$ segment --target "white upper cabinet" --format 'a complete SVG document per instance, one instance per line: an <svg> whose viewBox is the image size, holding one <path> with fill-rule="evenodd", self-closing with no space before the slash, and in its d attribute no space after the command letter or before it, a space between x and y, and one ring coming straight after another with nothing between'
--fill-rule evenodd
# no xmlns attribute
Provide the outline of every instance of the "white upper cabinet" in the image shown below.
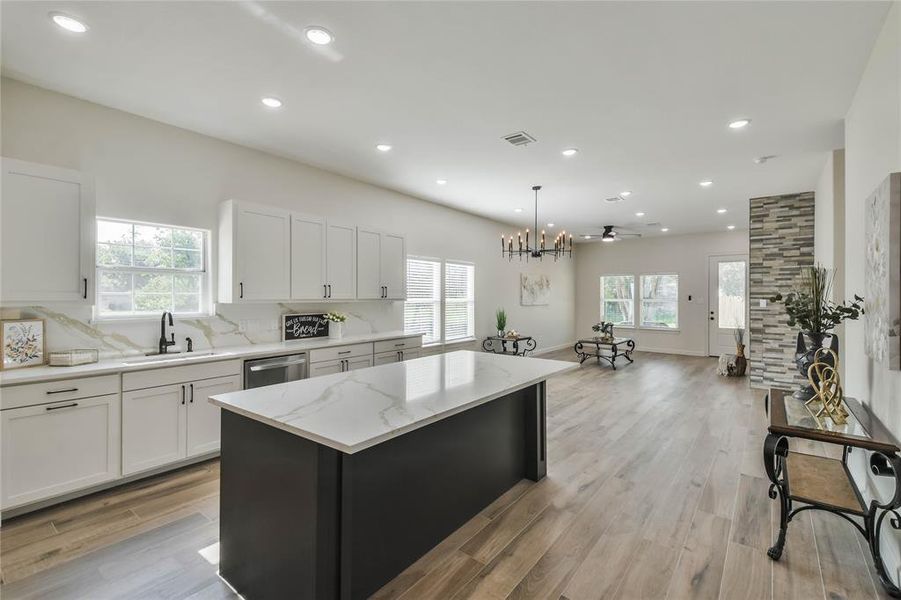
<svg viewBox="0 0 901 600"><path fill-rule="evenodd" d="M50 302L57 301L93 304L95 233L95 209L92 179L76 171L10 159L2 159L2 191L0 195L0 279L0 302Z"/></svg>
<svg viewBox="0 0 901 600"><path fill-rule="evenodd" d="M297 300L319 300L327 297L327 282L326 241L327 231L325 219L301 214L293 214L291 228L291 298Z"/></svg>
<svg viewBox="0 0 901 600"><path fill-rule="evenodd" d="M403 236L358 227L357 252L358 286L358 299L406 299L405 279L406 261L405 241Z"/></svg>
<svg viewBox="0 0 901 600"><path fill-rule="evenodd" d="M356 252L356 226L334 224L329 221L327 229L327 298L332 299L353 299L357 298L356 281L357 264L355 260Z"/></svg>
<svg viewBox="0 0 901 600"><path fill-rule="evenodd" d="M290 212L275 208L234 201L228 201L223 204L220 216L220 259L219 302L237 302L283 300L291 298L291 217Z"/></svg>

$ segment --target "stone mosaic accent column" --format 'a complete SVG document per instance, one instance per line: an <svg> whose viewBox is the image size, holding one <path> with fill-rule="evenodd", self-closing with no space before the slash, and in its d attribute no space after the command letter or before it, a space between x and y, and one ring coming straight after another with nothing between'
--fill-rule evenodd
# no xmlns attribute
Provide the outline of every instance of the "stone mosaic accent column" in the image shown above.
<svg viewBox="0 0 901 600"><path fill-rule="evenodd" d="M802 267L814 265L814 192L792 194L750 199L749 256L750 339L750 382L752 387L780 387L793 390L802 380L793 360L795 348L797 329L789 327L783 305L770 303L765 307L760 307L760 300L767 299L778 292L784 293L793 287Z"/></svg>

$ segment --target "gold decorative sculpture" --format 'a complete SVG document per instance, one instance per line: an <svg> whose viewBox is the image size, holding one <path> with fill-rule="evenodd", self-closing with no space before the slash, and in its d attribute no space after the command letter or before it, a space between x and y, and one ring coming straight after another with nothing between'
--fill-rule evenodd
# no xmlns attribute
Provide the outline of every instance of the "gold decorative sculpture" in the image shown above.
<svg viewBox="0 0 901 600"><path fill-rule="evenodd" d="M844 425L847 421L848 413L843 401L843 392L838 371L839 360L837 354L829 348L822 347L816 350L813 357L814 362L810 366L808 370L808 380L815 393L805 404L808 409L818 421L822 417L829 417L837 425ZM811 405L818 402L822 405L817 411ZM832 364L821 359L826 356L831 356Z"/></svg>

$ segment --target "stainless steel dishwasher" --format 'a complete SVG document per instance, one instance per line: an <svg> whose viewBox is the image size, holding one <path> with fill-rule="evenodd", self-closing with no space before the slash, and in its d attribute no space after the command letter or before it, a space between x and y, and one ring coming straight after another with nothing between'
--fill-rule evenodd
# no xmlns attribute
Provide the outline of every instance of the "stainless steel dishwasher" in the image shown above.
<svg viewBox="0 0 901 600"><path fill-rule="evenodd" d="M298 353L289 355L250 360L244 361L244 390L308 378L307 359L307 353Z"/></svg>

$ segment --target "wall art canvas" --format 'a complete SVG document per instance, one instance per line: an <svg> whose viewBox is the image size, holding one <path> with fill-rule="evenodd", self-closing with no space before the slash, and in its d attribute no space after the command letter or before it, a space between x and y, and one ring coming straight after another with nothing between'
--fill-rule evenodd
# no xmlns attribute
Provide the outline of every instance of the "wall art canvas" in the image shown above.
<svg viewBox="0 0 901 600"><path fill-rule="evenodd" d="M531 306L548 305L550 300L550 280L546 275L540 274L531 274L521 273L521 306Z"/></svg>
<svg viewBox="0 0 901 600"><path fill-rule="evenodd" d="M866 199L865 230L866 236L865 265L865 353L873 360L893 370L901 370L901 173L893 173Z"/></svg>
<svg viewBox="0 0 901 600"><path fill-rule="evenodd" d="M2 369L12 369L42 365L45 361L44 321L39 319L2 320L2 332L3 352Z"/></svg>

